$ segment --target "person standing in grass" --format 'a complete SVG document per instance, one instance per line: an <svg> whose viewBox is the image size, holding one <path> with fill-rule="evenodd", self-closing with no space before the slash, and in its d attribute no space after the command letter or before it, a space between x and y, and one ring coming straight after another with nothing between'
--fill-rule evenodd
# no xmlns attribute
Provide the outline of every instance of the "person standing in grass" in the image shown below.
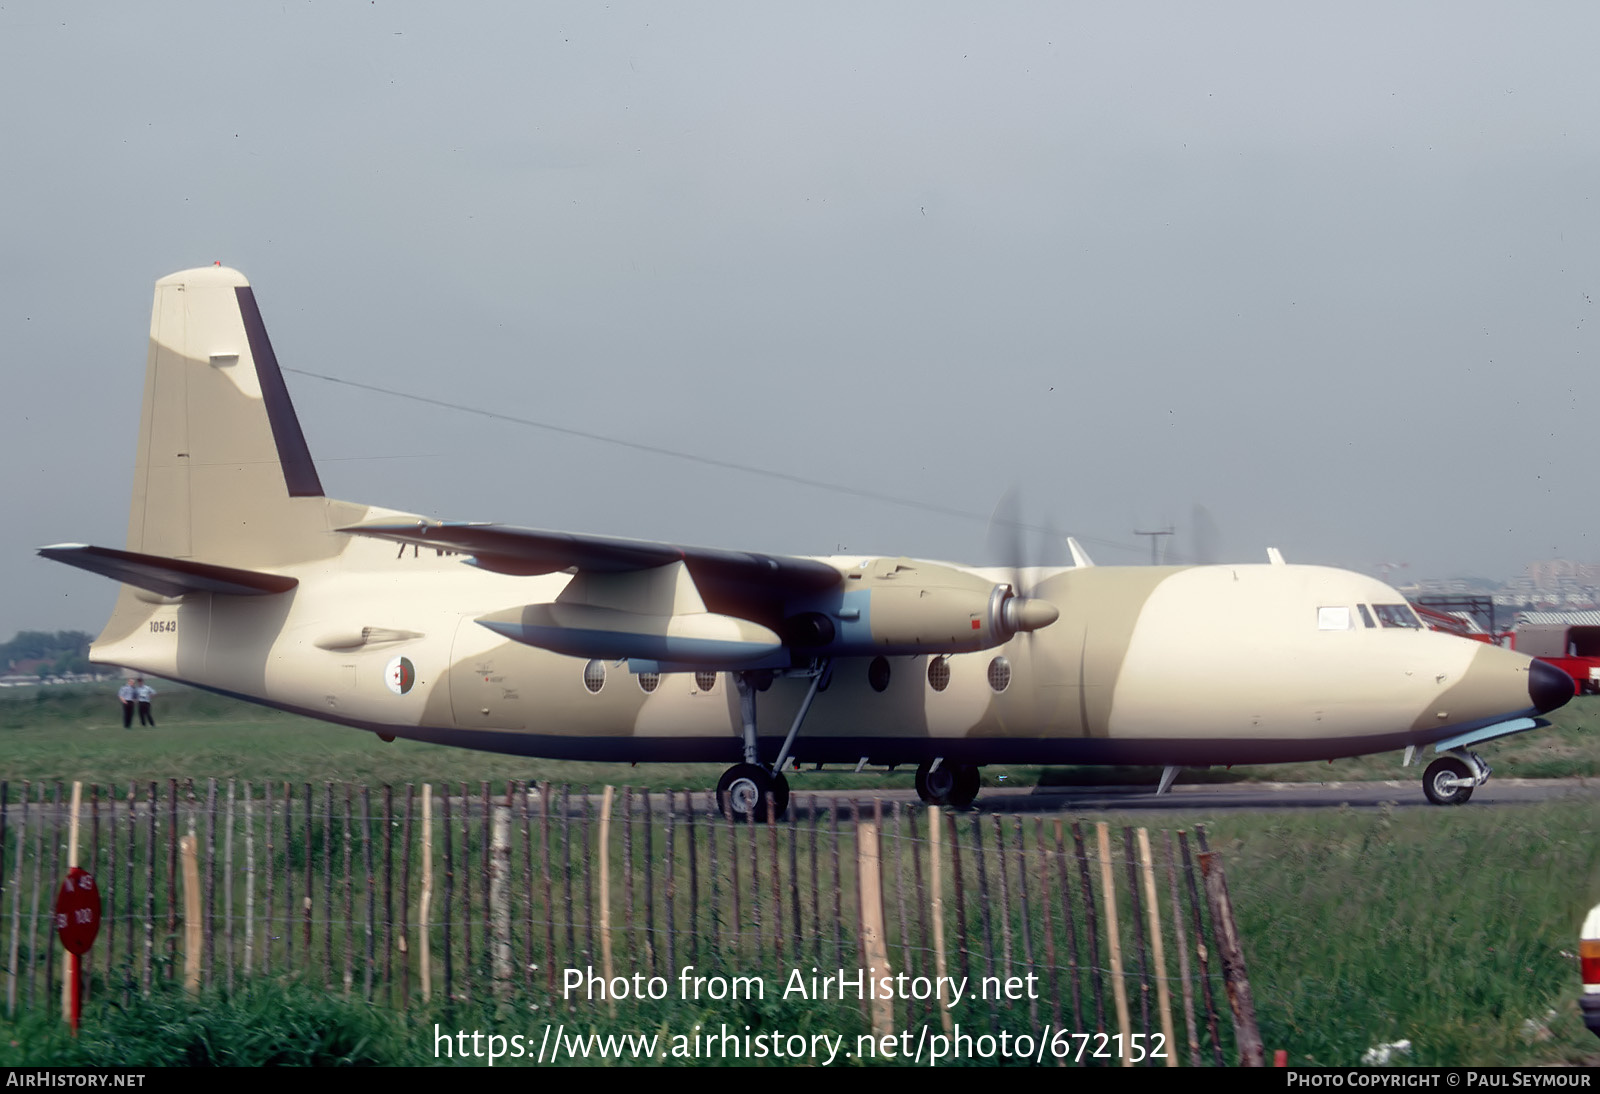
<svg viewBox="0 0 1600 1094"><path fill-rule="evenodd" d="M121 703L124 730L130 728L136 701L136 692L133 680L126 680L118 692L118 698Z"/></svg>
<svg viewBox="0 0 1600 1094"><path fill-rule="evenodd" d="M154 689L145 683L142 677L135 677L134 682L134 690L141 726L148 725L153 727L155 724L151 710L151 701L156 693Z"/></svg>

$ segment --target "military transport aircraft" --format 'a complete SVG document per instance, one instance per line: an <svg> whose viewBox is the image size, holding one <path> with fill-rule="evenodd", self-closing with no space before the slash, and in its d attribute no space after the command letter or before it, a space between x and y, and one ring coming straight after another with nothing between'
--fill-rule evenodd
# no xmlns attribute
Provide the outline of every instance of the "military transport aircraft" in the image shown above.
<svg viewBox="0 0 1600 1094"><path fill-rule="evenodd" d="M326 498L247 279L217 265L178 273L157 282L126 550L65 543L39 553L123 583L113 616L92 647L91 658L378 734L500 752L562 759L730 763L719 784L727 810L745 820L784 812L790 763L915 764L922 799L965 806L977 795L981 764L1160 764L1164 792L1181 767L1334 758L1431 745L1443 755L1427 769L1423 789L1435 803L1464 802L1490 771L1468 746L1536 726L1574 690L1561 671L1520 654L1423 628L1398 591L1364 575L1270 558L1259 565L1096 567L1074 542L1074 567L995 570L901 557L790 557L434 519Z"/></svg>

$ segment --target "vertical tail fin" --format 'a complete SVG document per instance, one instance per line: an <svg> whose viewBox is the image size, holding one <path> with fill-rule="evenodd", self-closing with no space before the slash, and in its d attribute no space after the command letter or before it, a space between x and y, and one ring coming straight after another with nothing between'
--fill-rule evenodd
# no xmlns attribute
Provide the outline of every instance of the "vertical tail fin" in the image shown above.
<svg viewBox="0 0 1600 1094"><path fill-rule="evenodd" d="M161 279L156 286L127 548L141 553L246 567L271 567L331 555L338 550L322 488L249 284L238 271L217 266L180 272Z"/></svg>

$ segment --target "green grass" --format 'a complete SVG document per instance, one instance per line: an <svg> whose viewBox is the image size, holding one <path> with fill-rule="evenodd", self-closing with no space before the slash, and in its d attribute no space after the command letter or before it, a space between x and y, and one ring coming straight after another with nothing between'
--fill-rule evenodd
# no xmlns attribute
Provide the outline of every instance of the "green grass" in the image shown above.
<svg viewBox="0 0 1600 1094"><path fill-rule="evenodd" d="M623 1004L614 1018L604 1004L542 1012L517 1003L438 1004L403 1013L349 1001L300 983L258 983L238 993L209 992L193 1000L170 986L126 1003L106 1004L85 1015L83 1029L75 1040L57 1019L37 1016L0 1025L9 1036L0 1042L0 1067L51 1065L129 1068L165 1066L487 1066L488 1034L504 1038L497 1066L533 1066L545 1024L572 1035L659 1034L656 1058L593 1060L604 1065L671 1063L672 1037L701 1029L783 1033L787 1035L844 1034L853 1044L856 1033L869 1031L857 1007L775 1000L665 1005L661 1003ZM698 1066L752 1062L701 1057L680 1062ZM485 1035L475 1043L450 1040L456 1031ZM767 1058L754 1063L794 1063ZM513 1035L523 1042L513 1054Z"/></svg>
<svg viewBox="0 0 1600 1094"><path fill-rule="evenodd" d="M161 782L170 777L388 784L489 781L499 790L511 779L668 789L712 790L725 767L707 764L603 764L514 757L398 740L387 745L370 733L281 712L167 683L154 705L159 726L121 729L120 710L111 685L45 687L0 690L0 779ZM1479 751L1501 777L1600 777L1600 698L1580 698L1553 714L1554 725L1483 746ZM1327 762L1186 770L1180 782L1295 781L1420 779L1419 768L1401 768L1399 752ZM994 766L983 769L986 786L1156 784L1159 768ZM911 788L912 771L854 773L846 768L790 776L795 790Z"/></svg>
<svg viewBox="0 0 1600 1094"><path fill-rule="evenodd" d="M1296 1064L1349 1065L1372 1045L1409 1038L1415 1045L1409 1063L1433 1065L1593 1062L1600 1054L1600 1043L1583 1026L1575 1003L1581 988L1575 956L1579 927L1588 908L1600 899L1600 814L1590 805L1560 803L1520 808L1322 813L1267 817L1223 816L1210 825L1213 848L1223 853L1267 1049L1284 1048Z"/></svg>
<svg viewBox="0 0 1600 1094"><path fill-rule="evenodd" d="M8 1066L39 1064L125 1068L188 1066L370 1066L418 1062L407 1026L394 1014L351 1004L326 994L279 984L264 984L232 997L215 993L194 1001L173 990L91 1009L76 1040L61 1025L61 1021L35 1018L14 1024L7 1047L0 1047L0 1060Z"/></svg>
<svg viewBox="0 0 1600 1094"><path fill-rule="evenodd" d="M1414 1047L1406 1062L1427 1065L1515 1065L1600 1062L1600 1045L1582 1025L1575 1006L1580 987L1574 955L1582 915L1600 896L1600 812L1585 804L1553 803L1499 809L1330 811L1276 815L1234 813L1163 816L1161 822L1190 829L1203 822L1225 866L1266 1050L1284 1049L1297 1065L1353 1066L1370 1046L1405 1039ZM249 978L233 997L213 993L194 1004L169 989L124 1005L117 989L96 988L80 1041L66 1039L45 998L27 1018L0 1023L0 1065L55 1063L432 1063L431 1026L536 1035L547 1019L598 1033L678 1032L699 1023L844 1033L852 1037L865 1028L859 1009L771 999L759 1006L696 1003L620 1004L614 1019L604 1005L566 1006L537 987L500 1006L486 1002L401 1012L344 1000L334 989L278 976ZM763 972L770 987L785 973L748 949L696 957L701 971ZM1015 1032L1031 1028L1025 1005L992 1019ZM618 931L619 972L641 965ZM1149 820L1111 815L1114 854L1120 852L1120 827ZM961 1016L968 1028L990 1028L987 1007ZM1125 947L1130 944L1131 911L1118 897ZM969 885L973 867L970 842L965 849ZM947 928L953 931L952 904L946 899Z"/></svg>

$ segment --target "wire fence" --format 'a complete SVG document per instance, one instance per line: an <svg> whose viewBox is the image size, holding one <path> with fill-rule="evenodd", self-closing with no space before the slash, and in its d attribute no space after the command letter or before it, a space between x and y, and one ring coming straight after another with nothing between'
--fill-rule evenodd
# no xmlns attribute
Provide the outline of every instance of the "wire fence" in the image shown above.
<svg viewBox="0 0 1600 1094"><path fill-rule="evenodd" d="M389 1008L512 999L569 1007L572 995L691 998L739 991L738 971L765 970L789 996L857 999L874 1033L959 1022L993 1031L1022 1019L1048 1053L1154 1065L1260 1062L1260 1040L1219 856L1209 851L1204 830L1151 832L1062 816L959 813L856 796L796 795L784 821L734 825L711 794L517 783L493 795L489 786L387 786L172 779L135 785L0 784L0 919L7 1014L58 1005L66 964L53 935L53 893L74 861L94 874L103 907L98 939L83 961L86 999L125 1000L168 984L232 991L262 976L296 980Z"/></svg>

